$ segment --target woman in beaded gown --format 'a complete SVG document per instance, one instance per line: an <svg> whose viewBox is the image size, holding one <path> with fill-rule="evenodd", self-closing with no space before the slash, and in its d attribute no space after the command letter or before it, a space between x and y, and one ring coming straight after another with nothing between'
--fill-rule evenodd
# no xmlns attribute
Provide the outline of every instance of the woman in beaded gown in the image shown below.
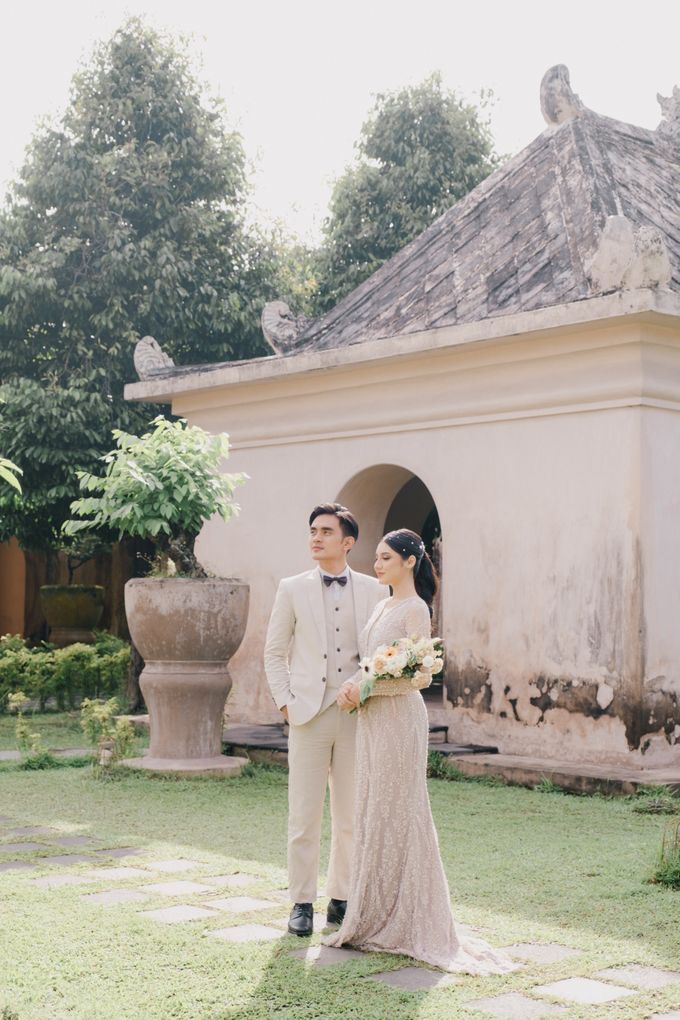
<svg viewBox="0 0 680 1020"><path fill-rule="evenodd" d="M480 975L509 972L517 965L483 941L462 935L455 927L426 785L426 773L429 729L426 709L420 692L407 680L388 683L391 694L381 694L379 682L364 702L359 674L342 686L337 699L340 707L349 710L359 705L356 746L354 841L351 883L345 918L338 931L322 939L324 944L337 947L348 944L360 950L403 954L445 970ZM437 587L436 575L419 535L404 529L387 534L377 548L375 571L381 583L392 586L393 596L379 603L360 636L360 654L366 656L402 637L430 637L431 628L429 607Z"/></svg>

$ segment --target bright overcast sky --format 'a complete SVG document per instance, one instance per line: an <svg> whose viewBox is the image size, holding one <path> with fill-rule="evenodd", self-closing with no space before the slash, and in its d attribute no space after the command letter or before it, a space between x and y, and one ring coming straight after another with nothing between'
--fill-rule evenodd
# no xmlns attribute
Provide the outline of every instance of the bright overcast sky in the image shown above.
<svg viewBox="0 0 680 1020"><path fill-rule="evenodd" d="M345 0L333 3L308 0L127 0L65 0L46 3L14 2L5 8L0 46L0 87L3 98L0 128L0 188L3 192L21 164L23 151L40 116L60 114L67 102L70 78L97 40L109 37L128 14L145 14L153 25L194 36L193 47L203 63L202 76L226 101L233 126L239 128L254 166L254 200L262 220L280 219L308 239L316 238L325 215L332 181L353 157L353 146L375 94L418 82L435 70L441 70L446 85L473 102L481 89L493 89L496 100L490 119L498 152L516 153L544 128L539 105L539 82L546 68L559 62L570 68L572 86L586 105L600 113L647 127L655 127L661 117L655 93L667 95L680 80L680 0L660 0L648 5L628 0L574 0L561 4L535 0L468 0L464 5L451 0Z"/></svg>

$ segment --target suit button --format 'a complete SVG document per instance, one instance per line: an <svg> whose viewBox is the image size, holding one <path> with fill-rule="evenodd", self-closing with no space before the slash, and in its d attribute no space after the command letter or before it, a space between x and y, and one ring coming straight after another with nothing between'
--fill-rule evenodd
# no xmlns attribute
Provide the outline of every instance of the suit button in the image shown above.
<svg viewBox="0 0 680 1020"><path fill-rule="evenodd" d="M340 648L337 648L337 649L338 654L341 650Z"/></svg>
<svg viewBox="0 0 680 1020"><path fill-rule="evenodd" d="M326 658L327 660L327 655L325 652L323 656L325 660Z"/></svg>
<svg viewBox="0 0 680 1020"><path fill-rule="evenodd" d="M325 676L321 678L322 680L322 682L326 682L326 678Z"/></svg>
<svg viewBox="0 0 680 1020"><path fill-rule="evenodd" d="M340 633L339 632L340 628L336 628L336 632Z"/></svg>
<svg viewBox="0 0 680 1020"><path fill-rule="evenodd" d="M342 672L342 668L338 668L338 672L340 673Z"/></svg>

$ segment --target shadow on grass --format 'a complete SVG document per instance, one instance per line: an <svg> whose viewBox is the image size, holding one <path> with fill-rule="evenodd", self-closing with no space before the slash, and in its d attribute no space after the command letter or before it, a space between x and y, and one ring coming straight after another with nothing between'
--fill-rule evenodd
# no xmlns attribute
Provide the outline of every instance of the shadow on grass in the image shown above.
<svg viewBox="0 0 680 1020"><path fill-rule="evenodd" d="M664 824L662 819L634 813L628 800L578 797L513 788L432 780L429 785L444 863L458 920L487 928L489 940L497 945L521 939L550 939L598 951L598 947L638 946L637 958L672 965L680 956L680 893L649 884ZM167 780L127 774L109 783L98 782L82 771L2 777L2 813L13 814L28 824L73 826L119 845L149 846L173 856L194 856L217 868L258 868L262 881L284 883L288 776L283 770L258 766L238 780ZM335 987L325 968L307 975L308 988ZM270 980L280 983L281 963L273 955ZM328 855L328 820L326 816L322 860ZM258 1002L266 1003L267 988L264 982Z"/></svg>

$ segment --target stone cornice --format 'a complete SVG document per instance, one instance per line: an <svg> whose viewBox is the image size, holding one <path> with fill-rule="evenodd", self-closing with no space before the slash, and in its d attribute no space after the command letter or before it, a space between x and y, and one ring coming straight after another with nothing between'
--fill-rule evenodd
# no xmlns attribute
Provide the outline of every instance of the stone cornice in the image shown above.
<svg viewBox="0 0 680 1020"><path fill-rule="evenodd" d="M126 385L125 398L132 401L171 403L175 397L197 392L252 383L272 382L294 377L403 358L410 359L424 353L501 341L514 341L523 336L534 341L547 334L582 331L587 324L594 331L609 326L620 320L630 321L635 318L666 325L671 329L680 327L680 296L672 291L640 290L613 294L525 313L486 319L480 322L448 327L381 339L327 351L304 353L285 357L275 356L240 362L174 369L156 378Z"/></svg>

